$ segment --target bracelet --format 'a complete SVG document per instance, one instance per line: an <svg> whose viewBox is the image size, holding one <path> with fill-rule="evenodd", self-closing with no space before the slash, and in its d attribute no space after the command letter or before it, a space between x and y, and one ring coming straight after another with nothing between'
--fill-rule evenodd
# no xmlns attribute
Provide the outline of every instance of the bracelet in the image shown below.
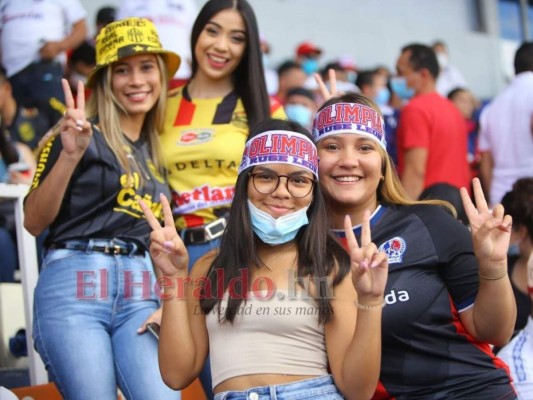
<svg viewBox="0 0 533 400"><path fill-rule="evenodd" d="M384 301L381 303L373 305L368 305L362 304L357 301L354 302L357 308L363 310L369 310L380 309L386 306L386 301Z"/></svg>
<svg viewBox="0 0 533 400"><path fill-rule="evenodd" d="M481 279L488 280L499 280L507 276L507 271L503 271L505 272L501 275L496 277L490 277L484 276L479 273L478 274Z"/></svg>

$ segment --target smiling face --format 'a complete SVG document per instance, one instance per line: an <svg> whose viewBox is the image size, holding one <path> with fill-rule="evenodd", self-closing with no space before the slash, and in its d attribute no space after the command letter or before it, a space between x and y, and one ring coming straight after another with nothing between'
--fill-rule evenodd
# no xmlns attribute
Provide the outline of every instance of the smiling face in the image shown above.
<svg viewBox="0 0 533 400"><path fill-rule="evenodd" d="M291 195L287 189L287 178L280 176L280 182L275 191L269 194L265 194L258 192L254 185L251 175L249 178L247 192L248 198L254 206L276 218L295 212L309 205L313 196L313 189L304 197L295 197ZM276 179L275 175L286 175L290 177L298 188L303 182L297 178L307 178L313 180L314 176L309 170L299 167L287 164L266 164L254 168L251 173L254 174L259 174L256 179L264 180L270 176Z"/></svg>
<svg viewBox="0 0 533 400"><path fill-rule="evenodd" d="M349 210L368 210L373 211L377 206L377 191L382 173L382 156L379 149L380 145L374 140L354 133L329 135L317 143L319 159L319 173L321 189L328 198L332 205L331 209L335 214L335 210L342 212Z"/></svg>
<svg viewBox="0 0 533 400"><path fill-rule="evenodd" d="M214 15L204 27L198 38L195 47L195 55L198 65L197 77L214 81L230 80L233 73L240 63L246 48L247 38L245 22L239 12L233 9L226 9Z"/></svg>
<svg viewBox="0 0 533 400"><path fill-rule="evenodd" d="M119 102L130 116L135 116L144 115L149 112L159 99L162 90L161 73L158 63L157 56L152 54L144 54L124 58L115 63L111 66L112 80L112 91Z"/></svg>

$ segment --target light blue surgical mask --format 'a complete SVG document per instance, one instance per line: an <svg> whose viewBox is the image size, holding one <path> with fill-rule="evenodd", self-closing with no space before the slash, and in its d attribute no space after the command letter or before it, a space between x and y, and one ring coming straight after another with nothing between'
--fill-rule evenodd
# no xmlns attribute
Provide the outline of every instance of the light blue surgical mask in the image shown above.
<svg viewBox="0 0 533 400"><path fill-rule="evenodd" d="M287 118L291 121L297 122L305 127L309 129L312 124L312 110L305 106L301 104L287 104L284 108Z"/></svg>
<svg viewBox="0 0 533 400"><path fill-rule="evenodd" d="M387 87L382 87L378 92L375 99L374 100L377 105L381 107L388 104L390 99L390 92Z"/></svg>
<svg viewBox="0 0 533 400"><path fill-rule="evenodd" d="M290 214L284 215L276 219L269 214L255 207L249 199L248 206L250 212L252 225L253 230L262 241L270 245L276 245L285 243L293 240L301 227L308 224L307 212L308 206Z"/></svg>
<svg viewBox="0 0 533 400"><path fill-rule="evenodd" d="M407 100L411 99L414 95L414 90L408 87L407 84L406 79L403 77L393 77L390 81L391 87L394 92L402 99Z"/></svg>
<svg viewBox="0 0 533 400"><path fill-rule="evenodd" d="M270 58L268 54L264 53L262 55L262 63L264 68L266 69L270 67Z"/></svg>
<svg viewBox="0 0 533 400"><path fill-rule="evenodd" d="M357 73L353 71L349 71L346 73L347 81L354 84L355 84L357 77Z"/></svg>
<svg viewBox="0 0 533 400"><path fill-rule="evenodd" d="M319 70L319 65L318 60L317 60L313 58L306 58L302 63L302 68L307 75L311 75Z"/></svg>

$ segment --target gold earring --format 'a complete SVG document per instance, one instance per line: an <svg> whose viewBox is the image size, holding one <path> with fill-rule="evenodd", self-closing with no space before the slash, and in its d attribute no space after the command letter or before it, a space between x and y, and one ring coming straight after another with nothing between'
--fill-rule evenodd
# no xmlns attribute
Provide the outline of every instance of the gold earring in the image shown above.
<svg viewBox="0 0 533 400"><path fill-rule="evenodd" d="M383 176L381 176L380 180L382 183L385 179L385 177Z"/></svg>

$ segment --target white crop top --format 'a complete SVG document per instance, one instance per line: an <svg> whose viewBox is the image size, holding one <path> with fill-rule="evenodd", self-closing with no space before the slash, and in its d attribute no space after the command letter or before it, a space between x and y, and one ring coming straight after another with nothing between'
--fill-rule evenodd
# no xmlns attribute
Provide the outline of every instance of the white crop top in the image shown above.
<svg viewBox="0 0 533 400"><path fill-rule="evenodd" d="M205 316L209 337L211 371L213 388L225 380L238 376L256 374L279 374L321 376L328 374L324 326L318 322L319 308L314 299L295 295L289 296L289 292L277 290L269 300L262 299L267 295L267 291L259 291L255 297L252 291L248 299L243 302L233 323L227 322L219 323L217 306ZM227 295L221 303L221 314L224 315L227 299Z"/></svg>

